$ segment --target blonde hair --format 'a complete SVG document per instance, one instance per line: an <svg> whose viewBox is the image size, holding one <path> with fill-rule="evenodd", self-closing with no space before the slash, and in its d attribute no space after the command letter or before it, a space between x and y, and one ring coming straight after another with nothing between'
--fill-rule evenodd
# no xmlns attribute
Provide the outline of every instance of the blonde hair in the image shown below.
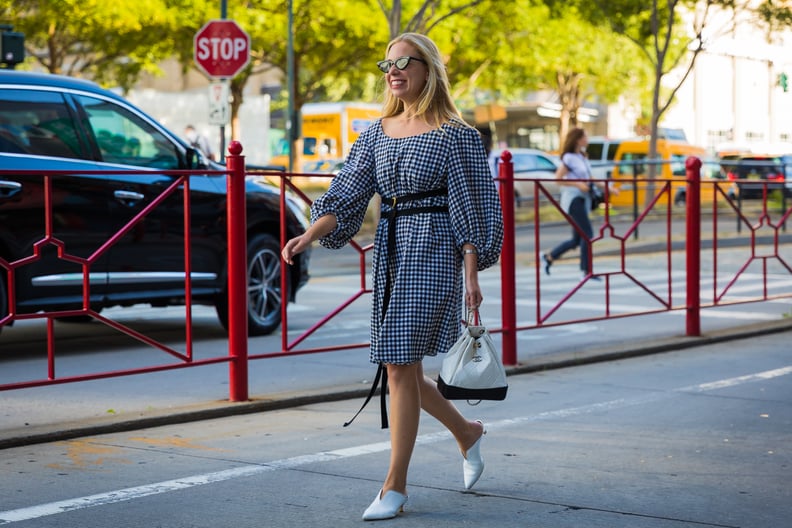
<svg viewBox="0 0 792 528"><path fill-rule="evenodd" d="M416 49L418 56L426 61L428 72L428 78L423 90L412 110L415 115L431 126L439 126L445 123L458 121L462 124L466 124L451 97L447 73L439 50L434 42L425 35L414 33L404 33L393 39L386 48L386 55L395 44L401 42L408 43ZM384 95L383 117L390 117L403 113L406 109L403 101L394 96L385 85Z"/></svg>

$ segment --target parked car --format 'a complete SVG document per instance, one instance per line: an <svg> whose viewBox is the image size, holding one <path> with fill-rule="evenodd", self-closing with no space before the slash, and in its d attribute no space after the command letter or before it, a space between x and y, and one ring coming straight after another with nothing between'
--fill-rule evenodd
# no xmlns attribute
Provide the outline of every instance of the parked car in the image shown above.
<svg viewBox="0 0 792 528"><path fill-rule="evenodd" d="M555 182L555 173L560 163L560 159L556 156L537 149L519 148L506 148L512 155L512 162L514 166L514 177L522 179L550 179L554 181L544 181L540 182L543 188L553 195L558 195L558 186ZM515 191L515 198L518 205L534 198L534 186L533 182L516 180L514 185ZM498 150L493 153L499 164L502 151ZM540 191L540 198L543 196Z"/></svg>
<svg viewBox="0 0 792 528"><path fill-rule="evenodd" d="M98 311L108 307L145 303L158 307L185 303L184 198L181 188L163 200L124 235L105 248L105 244L178 178L161 171L195 169L189 180L192 302L213 305L223 326L228 326L226 207L226 176L205 174L203 170L224 170L125 99L90 82L62 76L0 70L0 171L0 221L0 319L8 314L10 301L7 271L13 262L16 314L76 309L83 306L83 259L97 257L90 267L90 306ZM248 284L248 325L250 336L270 333L280 325L282 300L291 300L308 279L309 254L300 255L294 266L287 269L289 292L281 292L279 189L251 176L246 181ZM298 201L288 198L286 234L291 237L303 232L307 226L305 212ZM44 177L22 171L70 171L52 176L51 225L45 225ZM102 175L81 173L90 170L113 171ZM52 238L45 243L39 242L50 232ZM130 169L146 173L129 174Z"/></svg>
<svg viewBox="0 0 792 528"><path fill-rule="evenodd" d="M786 184L785 174L790 162L790 156L783 156L751 153L726 154L720 157L721 170L725 178L734 184L733 194L743 199L763 198L765 186L768 194L776 191L788 192ZM757 180L766 180L766 184Z"/></svg>
<svg viewBox="0 0 792 528"><path fill-rule="evenodd" d="M783 169L785 186L785 196L792 197L792 154L789 154L780 156Z"/></svg>

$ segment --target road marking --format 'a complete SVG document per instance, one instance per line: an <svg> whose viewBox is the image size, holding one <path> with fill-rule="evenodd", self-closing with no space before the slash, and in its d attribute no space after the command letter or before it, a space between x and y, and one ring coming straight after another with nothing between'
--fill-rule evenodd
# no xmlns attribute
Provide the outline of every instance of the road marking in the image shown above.
<svg viewBox="0 0 792 528"><path fill-rule="evenodd" d="M780 315L773 313L734 311L714 311L712 307L708 307L701 310L700 315L705 318L718 318L752 320L779 320ZM644 312L661 308L659 304L650 305L609 303L609 307L612 313L623 313L628 314ZM563 308L589 311L603 312L604 308L603 303L566 301L562 304ZM654 313L653 315L680 316L686 316L685 309L678 308L674 310ZM516 305L534 307L534 300L517 300ZM558 303L550 302L542 302L541 305L546 308L554 308Z"/></svg>
<svg viewBox="0 0 792 528"><path fill-rule="evenodd" d="M304 465L356 457L390 450L390 442L379 442L370 444L298 456L258 465L247 465L220 471L191 476L103 493L0 512L0 525L35 519L77 510L97 507L229 480L252 476L278 470L293 469ZM667 399L682 393L701 393L779 377L792 374L792 365L762 372L658 392L631 398L623 398L581 406L543 412L534 415L486 423L489 430L500 429L535 421L556 419L623 408ZM423 445L451 439L452 435L447 431L418 436L416 444Z"/></svg>

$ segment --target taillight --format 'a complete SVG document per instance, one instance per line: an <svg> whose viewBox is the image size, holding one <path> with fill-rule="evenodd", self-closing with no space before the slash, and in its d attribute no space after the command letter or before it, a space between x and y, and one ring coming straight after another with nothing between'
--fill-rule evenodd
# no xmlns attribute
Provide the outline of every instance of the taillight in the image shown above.
<svg viewBox="0 0 792 528"><path fill-rule="evenodd" d="M783 182L784 180L784 175L781 173L773 173L768 175L767 179L769 180Z"/></svg>
<svg viewBox="0 0 792 528"><path fill-rule="evenodd" d="M735 172L729 171L727 174L727 179L730 181L736 181L738 178L737 174Z"/></svg>

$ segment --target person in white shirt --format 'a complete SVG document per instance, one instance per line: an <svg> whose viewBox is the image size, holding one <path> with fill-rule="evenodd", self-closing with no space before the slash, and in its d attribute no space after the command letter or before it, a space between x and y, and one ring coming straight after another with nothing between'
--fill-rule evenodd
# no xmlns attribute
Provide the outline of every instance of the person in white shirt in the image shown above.
<svg viewBox="0 0 792 528"><path fill-rule="evenodd" d="M590 241L593 236L593 230L589 214L592 208L591 191L594 185L604 190L606 183L592 181L590 164L586 155L588 140L586 132L580 128L572 128L566 137L561 158L562 163L557 170L555 175L561 190L561 207L574 223L571 238L562 242L549 252L541 254L545 272L549 275L552 264L566 252L576 247L580 247L580 268L584 279L590 276L591 270L589 250ZM616 189L611 189L612 195L617 193ZM591 276L592 279L599 280L598 276Z"/></svg>

